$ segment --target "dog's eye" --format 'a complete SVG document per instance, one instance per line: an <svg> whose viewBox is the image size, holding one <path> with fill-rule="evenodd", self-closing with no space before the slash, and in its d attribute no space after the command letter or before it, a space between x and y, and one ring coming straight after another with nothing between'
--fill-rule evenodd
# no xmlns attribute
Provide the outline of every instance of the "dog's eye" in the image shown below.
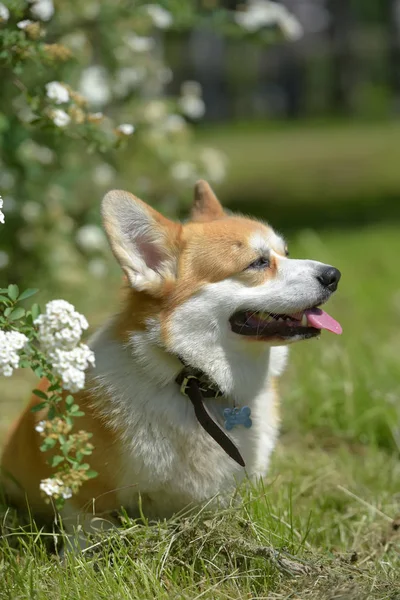
<svg viewBox="0 0 400 600"><path fill-rule="evenodd" d="M270 262L268 258L264 257L259 257L259 258L250 264L247 268L248 269L264 269L269 267L270 266Z"/></svg>

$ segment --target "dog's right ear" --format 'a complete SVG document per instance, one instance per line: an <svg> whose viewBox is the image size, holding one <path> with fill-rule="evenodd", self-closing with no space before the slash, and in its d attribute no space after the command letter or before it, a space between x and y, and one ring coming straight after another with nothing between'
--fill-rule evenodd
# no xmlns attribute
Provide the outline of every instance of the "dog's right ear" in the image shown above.
<svg viewBox="0 0 400 600"><path fill-rule="evenodd" d="M224 216L224 211L222 206L213 191L210 185L204 180L200 180L195 184L194 193L194 201L191 213L191 220L195 222L206 222L218 219Z"/></svg>
<svg viewBox="0 0 400 600"><path fill-rule="evenodd" d="M103 224L113 252L126 275L130 284L134 289L157 293L165 279L175 277L178 238L181 226L169 220L127 191L113 190L106 194L102 202L102 210Z"/></svg>

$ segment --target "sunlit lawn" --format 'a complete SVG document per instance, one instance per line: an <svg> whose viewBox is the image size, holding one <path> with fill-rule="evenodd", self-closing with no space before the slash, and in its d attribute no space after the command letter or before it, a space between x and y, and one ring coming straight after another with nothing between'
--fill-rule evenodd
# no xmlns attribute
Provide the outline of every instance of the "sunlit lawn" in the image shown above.
<svg viewBox="0 0 400 600"><path fill-rule="evenodd" d="M344 333L340 338L325 332L321 338L293 347L291 365L284 383L283 432L268 479L262 488L243 491L244 504L223 514L203 519L192 517L161 525L125 524L123 532L102 540L87 557L70 557L63 568L55 556L47 555L39 543L26 535L21 546L15 546L14 536L4 538L0 551L0 597L16 599L94 598L178 598L193 599L294 598L322 600L375 598L394 600L400 598L400 526L396 517L400 512L400 402L400 327L400 281L398 273L399 235L395 225L355 231L317 233L302 231L290 243L291 256L308 257L332 263L344 273L339 291L329 305L329 312L342 322ZM9 419L24 402L31 383L21 376L10 381L1 380L2 406L1 436ZM264 544L287 552L310 567L309 573L297 575L278 568L259 550ZM93 292L92 297L70 298L95 321L101 320L93 300L97 295ZM101 303L101 317L117 303L116 294L104 292ZM7 527L4 533L13 534L13 530Z"/></svg>

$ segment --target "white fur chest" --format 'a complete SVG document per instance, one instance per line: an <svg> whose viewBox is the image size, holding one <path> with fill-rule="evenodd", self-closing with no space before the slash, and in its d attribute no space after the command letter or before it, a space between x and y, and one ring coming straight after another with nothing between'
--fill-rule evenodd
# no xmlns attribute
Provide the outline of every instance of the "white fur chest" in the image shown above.
<svg viewBox="0 0 400 600"><path fill-rule="evenodd" d="M253 426L247 429L240 424L228 433L239 449L246 464L245 469L236 464L200 425L195 416L193 407L189 399L183 396L173 378L162 385L159 378L150 376L149 370L137 364L130 350L109 339L105 330L95 338L92 345L96 355L96 369L91 375L92 384L110 399L105 406L99 407L102 412L123 435L122 445L123 451L117 476L118 486L118 501L129 513L136 515L140 495L145 514L151 517L167 517L191 505L196 505L216 496L227 497L244 477L260 477L266 474L270 454L275 444L278 425L275 415L273 391L269 385L269 378L274 372L265 373L263 385L248 382L249 395L239 404L251 406ZM223 427L223 408L228 406L226 397L216 400L205 400L207 408L214 419Z"/></svg>

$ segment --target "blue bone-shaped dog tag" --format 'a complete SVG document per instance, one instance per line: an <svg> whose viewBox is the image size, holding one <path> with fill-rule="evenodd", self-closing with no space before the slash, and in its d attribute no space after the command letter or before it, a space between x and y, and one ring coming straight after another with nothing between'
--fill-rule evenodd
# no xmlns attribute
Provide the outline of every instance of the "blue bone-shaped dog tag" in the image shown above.
<svg viewBox="0 0 400 600"><path fill-rule="evenodd" d="M250 428L252 425L252 421L250 417L251 413L250 407L246 406L240 408L237 407L233 408L224 408L223 414L225 421L224 426L226 430L230 430L238 425L242 425L247 428Z"/></svg>

